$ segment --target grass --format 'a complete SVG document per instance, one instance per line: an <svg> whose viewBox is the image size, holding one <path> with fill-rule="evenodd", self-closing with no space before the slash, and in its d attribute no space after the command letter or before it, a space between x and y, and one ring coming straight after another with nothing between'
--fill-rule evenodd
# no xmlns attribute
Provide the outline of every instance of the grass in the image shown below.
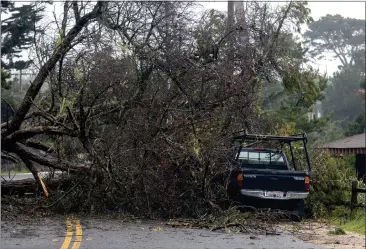
<svg viewBox="0 0 366 249"><path fill-rule="evenodd" d="M334 219L332 223L342 229L346 231L356 232L357 233L361 234L366 235L366 228L365 223L366 225L365 213L365 209L360 208L356 210L355 209L354 214L353 214L349 216L351 218L340 218L339 216ZM335 231L330 231L335 233L337 232Z"/></svg>
<svg viewBox="0 0 366 249"><path fill-rule="evenodd" d="M365 214L363 211L362 217L360 214L358 217L354 218L342 225L341 226L344 230L356 232L361 234L366 235L366 231L365 222L366 222L365 218Z"/></svg>
<svg viewBox="0 0 366 249"><path fill-rule="evenodd" d="M23 168L21 169L23 170L19 171L15 169L11 169L10 171L10 175L12 175L22 173L29 173L31 172L27 169ZM5 176L9 174L9 170L1 170L1 176Z"/></svg>

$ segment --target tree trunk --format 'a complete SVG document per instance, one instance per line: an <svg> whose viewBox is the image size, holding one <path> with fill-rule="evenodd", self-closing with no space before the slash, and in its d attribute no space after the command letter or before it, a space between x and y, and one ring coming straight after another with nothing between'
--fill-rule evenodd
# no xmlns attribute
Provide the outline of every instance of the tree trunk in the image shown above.
<svg viewBox="0 0 366 249"><path fill-rule="evenodd" d="M228 9L227 26L226 33L230 33L232 30L234 26L234 2L232 1L228 1ZM234 57L233 44L233 38L232 34L230 34L227 39L228 39L229 46L229 50L228 55L229 63L232 64L233 62Z"/></svg>
<svg viewBox="0 0 366 249"><path fill-rule="evenodd" d="M235 2L234 6L235 10L235 14L237 23L239 24L243 31L244 32L239 33L239 38L240 42L246 45L249 43L249 36L248 29L246 21L244 5L244 2L242 1L240 2Z"/></svg>
<svg viewBox="0 0 366 249"><path fill-rule="evenodd" d="M41 190L38 188L38 184L35 179L23 179L25 180L12 181L2 182L1 185L1 194L2 196L7 195L18 195L22 196L26 193L39 193L37 192ZM51 179L45 182L47 188L52 190L59 189L65 189L69 187L71 182L71 179L67 177L68 178L57 178Z"/></svg>

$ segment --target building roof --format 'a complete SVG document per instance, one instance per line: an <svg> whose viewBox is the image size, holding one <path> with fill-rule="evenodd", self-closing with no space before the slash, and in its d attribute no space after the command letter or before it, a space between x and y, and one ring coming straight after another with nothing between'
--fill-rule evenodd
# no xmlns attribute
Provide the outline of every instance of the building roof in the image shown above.
<svg viewBox="0 0 366 249"><path fill-rule="evenodd" d="M362 132L362 134L355 135L331 142L320 147L320 148L327 149L333 154L366 154L366 134Z"/></svg>

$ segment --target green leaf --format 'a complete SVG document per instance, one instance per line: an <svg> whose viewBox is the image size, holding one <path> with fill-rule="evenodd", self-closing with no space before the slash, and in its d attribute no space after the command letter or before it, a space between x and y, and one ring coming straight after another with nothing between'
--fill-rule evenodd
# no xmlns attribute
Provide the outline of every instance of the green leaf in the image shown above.
<svg viewBox="0 0 366 249"><path fill-rule="evenodd" d="M80 81L83 79L83 73L79 70L77 66L75 66L74 69L74 74L77 80Z"/></svg>

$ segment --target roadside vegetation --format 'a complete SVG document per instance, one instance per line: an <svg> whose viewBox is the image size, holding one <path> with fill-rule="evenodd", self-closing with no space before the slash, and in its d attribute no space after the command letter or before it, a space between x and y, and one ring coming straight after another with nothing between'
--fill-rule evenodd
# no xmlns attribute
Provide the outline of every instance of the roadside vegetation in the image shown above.
<svg viewBox="0 0 366 249"><path fill-rule="evenodd" d="M365 218L365 209L363 208L359 208L352 211L348 208L342 208L341 211L337 210L332 213L330 217L331 221L331 223L338 226L346 231L349 231L358 233L366 235Z"/></svg>
<svg viewBox="0 0 366 249"><path fill-rule="evenodd" d="M13 175L19 173L30 173L30 171L26 168L22 167L19 171L16 166L13 166L7 169L2 169L1 174L2 175L10 175L8 174Z"/></svg>
<svg viewBox="0 0 366 249"><path fill-rule="evenodd" d="M49 3L35 2L18 9L11 1L2 1L2 15L7 14L9 18L2 19L2 66L1 70L2 94L2 161L20 166L33 174L36 186L2 184L3 204L20 202L11 193L22 196L24 187L36 193L34 199L21 203L26 210L44 210L61 213L86 213L90 214L124 212L140 217L205 219L218 227L248 229L242 224L251 221L245 214L234 211L227 198L226 187L231 167L231 137L233 132L246 130L250 133L287 135L307 132L313 171L311 193L305 205L310 218L340 221L345 216L342 226L345 230L362 231L362 209L350 215L347 207L350 201L351 183L355 178L354 157L333 158L317 146L347 136L365 132L365 108L364 55L365 21L328 15L314 21L306 2L289 2L279 6L259 1L244 3L228 2L228 12L201 9L196 2L65 2L62 15L54 16L56 20L46 20L45 15ZM342 63L335 75L323 75L307 64L310 60L323 56L325 52L331 53ZM40 167L67 172L67 177L59 184L54 180L45 180L50 196L44 198L38 172ZM27 85L11 78L9 71L22 69L34 72L34 76ZM29 49L30 61L13 60L25 49ZM322 116L313 116L319 111L319 100L323 103ZM300 28L302 24L309 24L309 31L303 32ZM267 214L259 212L257 218L269 219ZM282 214L271 218L278 220L283 218ZM301 152L300 146L295 148L295 153Z"/></svg>

